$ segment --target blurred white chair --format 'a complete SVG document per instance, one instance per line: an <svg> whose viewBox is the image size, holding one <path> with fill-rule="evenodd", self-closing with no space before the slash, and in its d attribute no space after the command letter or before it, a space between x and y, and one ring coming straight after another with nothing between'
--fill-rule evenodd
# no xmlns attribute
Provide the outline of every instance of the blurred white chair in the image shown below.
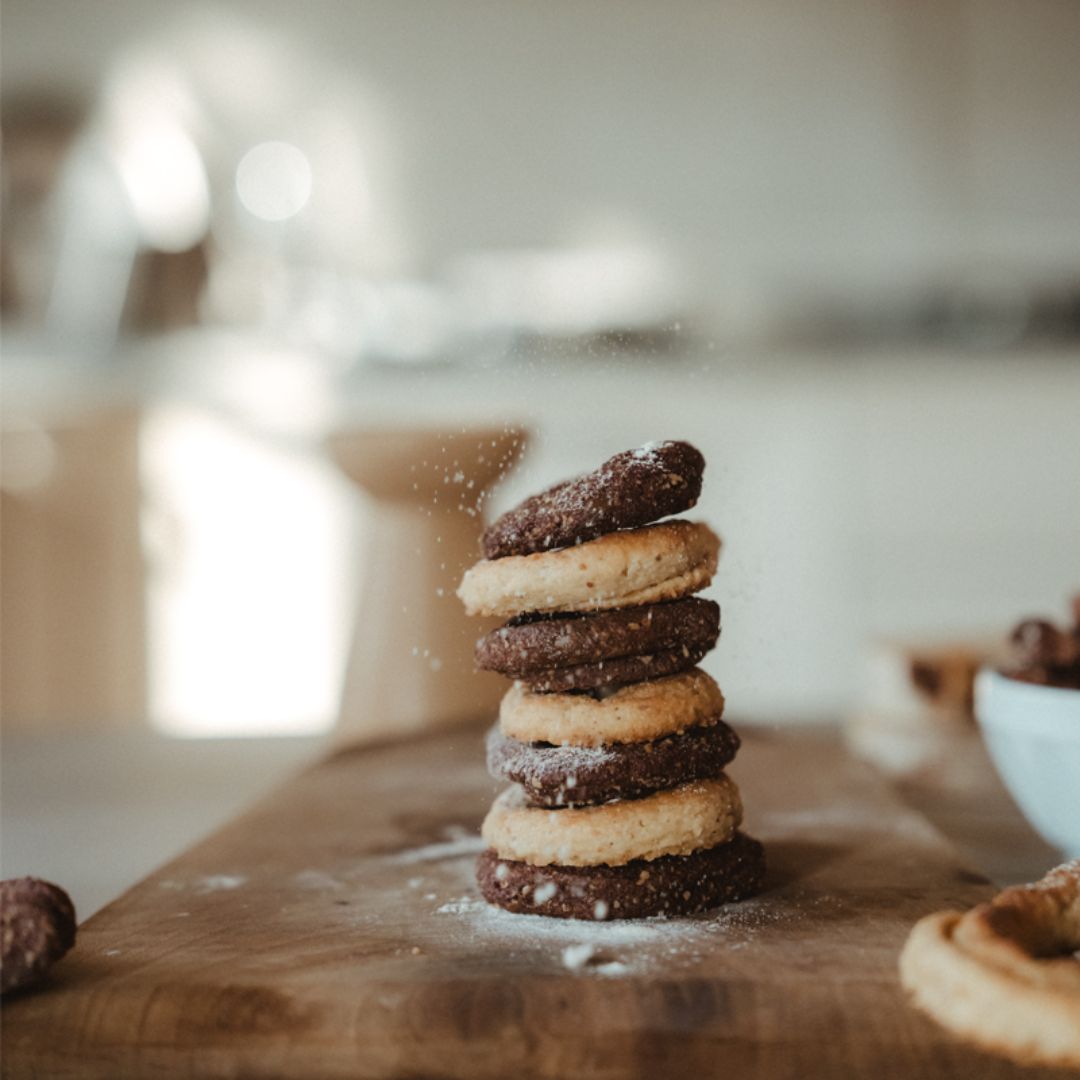
<svg viewBox="0 0 1080 1080"><path fill-rule="evenodd" d="M476 639L495 623L467 617L455 593L464 570L480 557L479 541L487 492L520 458L526 438L519 428L469 428L451 433L428 429L356 430L332 436L327 445L336 463L374 501L351 649L346 671L337 735L340 741L355 741L450 726L487 714L494 716L507 683L497 676L473 671L473 650Z"/></svg>

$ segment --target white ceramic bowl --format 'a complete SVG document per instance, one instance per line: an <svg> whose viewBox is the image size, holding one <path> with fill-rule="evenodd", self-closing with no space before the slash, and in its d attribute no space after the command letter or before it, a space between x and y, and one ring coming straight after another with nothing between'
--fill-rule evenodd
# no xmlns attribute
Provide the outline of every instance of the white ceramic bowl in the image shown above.
<svg viewBox="0 0 1080 1080"><path fill-rule="evenodd" d="M983 669L977 676L975 687L975 711L992 759L1007 788L1034 828L1050 843L1064 850L1068 856L1080 856L1080 690L1038 685L1008 678L991 669Z"/></svg>

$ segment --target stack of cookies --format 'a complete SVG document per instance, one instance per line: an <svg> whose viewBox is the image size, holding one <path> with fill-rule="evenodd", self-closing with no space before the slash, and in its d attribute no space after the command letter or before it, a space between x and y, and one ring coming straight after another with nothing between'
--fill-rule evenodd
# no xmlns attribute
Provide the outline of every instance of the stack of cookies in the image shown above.
<svg viewBox="0 0 1080 1080"><path fill-rule="evenodd" d="M458 592L469 613L509 620L477 643L477 665L516 680L501 703L499 722L488 736L488 765L494 777L512 782L491 807L482 829L488 848L478 861L478 882L486 900L514 912L598 920L692 913L745 897L760 888L764 874L763 848L737 830L743 813L737 787L723 772L738 750L739 738L721 719L725 699L713 679L696 666L719 638L719 605L693 595L711 582L721 543L706 525L683 520L658 521L696 505L705 463L698 450L684 442L661 442L619 454L595 471L529 498L496 521L483 535L484 559L467 571Z"/></svg>

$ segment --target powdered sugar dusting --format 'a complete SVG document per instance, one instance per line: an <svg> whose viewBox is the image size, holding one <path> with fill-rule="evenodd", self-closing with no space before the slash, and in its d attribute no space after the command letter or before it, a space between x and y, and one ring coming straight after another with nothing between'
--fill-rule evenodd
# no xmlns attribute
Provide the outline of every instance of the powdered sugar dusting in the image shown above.
<svg viewBox="0 0 1080 1080"><path fill-rule="evenodd" d="M568 946L562 950L562 963L568 970L579 972L586 969L593 974L603 976L621 975L627 971L627 965L617 960L604 959L604 954L591 944L586 943Z"/></svg>
<svg viewBox="0 0 1080 1080"><path fill-rule="evenodd" d="M579 970L595 956L595 947L587 942L565 947L562 952L563 965L572 970Z"/></svg>
<svg viewBox="0 0 1080 1080"><path fill-rule="evenodd" d="M670 440L655 440L646 443L632 451L632 457L638 460L651 459L655 459L662 448L670 444Z"/></svg>
<svg viewBox="0 0 1080 1080"><path fill-rule="evenodd" d="M578 773L587 776L594 771L618 761L618 753L606 746L592 747L568 745L544 746L542 753L538 753L526 743L518 746L500 734L497 725L487 735L487 751L489 770L493 775L513 775L514 779L532 792L540 792L553 776L565 778L559 801L572 801L565 791L577 787Z"/></svg>
<svg viewBox="0 0 1080 1080"><path fill-rule="evenodd" d="M195 891L200 894L205 894L222 891L230 891L241 887L248 881L245 875L217 874L202 877L195 884Z"/></svg>
<svg viewBox="0 0 1080 1080"><path fill-rule="evenodd" d="M407 865L451 859L464 855L479 854L485 846L481 838L475 835L468 835L399 852L386 856L387 862L397 865Z"/></svg>
<svg viewBox="0 0 1080 1080"><path fill-rule="evenodd" d="M488 903L470 890L445 901L434 908L434 914L452 922L451 939L460 941L473 953L496 950L503 956L530 958L530 967L553 963L577 975L607 977L632 976L693 964L720 950L741 950L759 930L782 920L783 916L774 906L752 899L702 915L673 919L660 916L646 919L590 921L511 913Z"/></svg>
<svg viewBox="0 0 1080 1080"><path fill-rule="evenodd" d="M513 913L487 903L477 890L475 854L485 846L472 825L445 826L441 832L447 839L391 853L357 858L346 856L320 869L326 877L303 874L305 886L337 879L343 886L322 896L312 888L307 895L337 920L343 934L370 933L400 939L400 954L426 964L432 956L450 960L460 972L490 973L493 964L508 974L550 975L579 978L655 977L691 969L720 953L736 953L760 938L763 944L775 940L775 928L793 920L795 909L765 895L694 916L673 918L579 920ZM799 912L824 900L808 892L800 901ZM538 882L536 903L545 903L544 881Z"/></svg>
<svg viewBox="0 0 1080 1080"><path fill-rule="evenodd" d="M552 882L546 882L537 886L533 891L533 900L536 905L543 905L555 897L558 892L558 886Z"/></svg>
<svg viewBox="0 0 1080 1080"><path fill-rule="evenodd" d="M336 889L342 887L343 882L319 869L308 869L294 874L292 879L295 885L306 890L323 890Z"/></svg>

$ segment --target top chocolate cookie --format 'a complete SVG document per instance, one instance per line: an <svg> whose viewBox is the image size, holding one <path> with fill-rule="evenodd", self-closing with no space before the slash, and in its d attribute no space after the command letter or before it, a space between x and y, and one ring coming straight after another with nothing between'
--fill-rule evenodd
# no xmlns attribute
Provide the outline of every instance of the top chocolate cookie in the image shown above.
<svg viewBox="0 0 1080 1080"><path fill-rule="evenodd" d="M485 558L496 559L513 555L525 555L584 542L617 530L635 528L693 507L699 498L705 462L698 449L685 442L664 440L617 454L592 472L554 486L526 500L497 519L483 534L482 545Z"/></svg>

